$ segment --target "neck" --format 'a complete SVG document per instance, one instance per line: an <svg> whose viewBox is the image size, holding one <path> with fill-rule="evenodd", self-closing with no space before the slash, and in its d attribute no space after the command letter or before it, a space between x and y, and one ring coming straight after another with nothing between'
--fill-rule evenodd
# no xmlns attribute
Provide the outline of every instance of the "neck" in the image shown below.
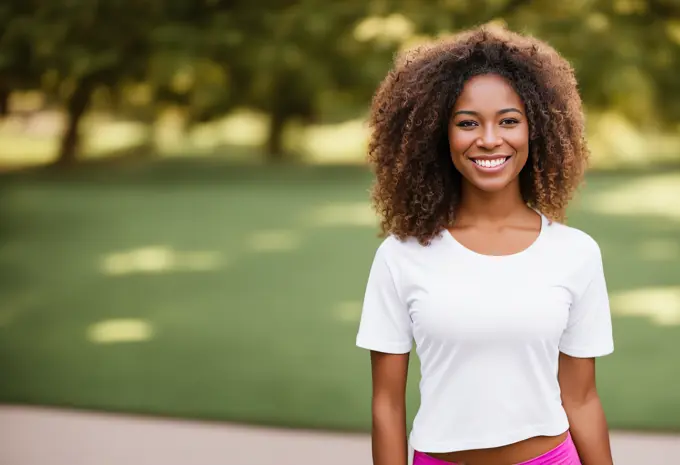
<svg viewBox="0 0 680 465"><path fill-rule="evenodd" d="M526 212L527 206L522 198L519 187L519 182L512 183L502 190L497 192L488 192L478 189L472 185L467 183L463 184L461 200L456 213L457 219L474 219L475 221L494 222L502 221L516 214Z"/></svg>

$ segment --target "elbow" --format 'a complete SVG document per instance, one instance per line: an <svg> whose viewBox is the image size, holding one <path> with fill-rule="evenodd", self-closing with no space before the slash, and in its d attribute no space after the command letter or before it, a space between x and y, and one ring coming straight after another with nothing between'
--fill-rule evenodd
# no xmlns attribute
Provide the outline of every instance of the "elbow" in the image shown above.
<svg viewBox="0 0 680 465"><path fill-rule="evenodd" d="M405 407L405 399L395 399L387 397L378 397L373 399L372 406L372 415L374 424L389 423L405 419L406 408Z"/></svg>
<svg viewBox="0 0 680 465"><path fill-rule="evenodd" d="M580 409L585 406L600 402L599 396L596 389L589 389L585 391L577 393L562 393L562 402L565 409L570 410Z"/></svg>

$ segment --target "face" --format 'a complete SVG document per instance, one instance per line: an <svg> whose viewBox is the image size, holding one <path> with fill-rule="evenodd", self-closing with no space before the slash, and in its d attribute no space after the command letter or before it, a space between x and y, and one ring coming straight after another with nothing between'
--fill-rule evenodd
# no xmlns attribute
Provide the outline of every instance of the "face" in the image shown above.
<svg viewBox="0 0 680 465"><path fill-rule="evenodd" d="M467 185L485 192L497 192L510 188L519 189L519 173L527 162L529 147L529 128L524 105L519 96L505 79L497 75L489 74L474 77L467 81L453 109L448 131L451 156L455 166L462 175Z"/></svg>

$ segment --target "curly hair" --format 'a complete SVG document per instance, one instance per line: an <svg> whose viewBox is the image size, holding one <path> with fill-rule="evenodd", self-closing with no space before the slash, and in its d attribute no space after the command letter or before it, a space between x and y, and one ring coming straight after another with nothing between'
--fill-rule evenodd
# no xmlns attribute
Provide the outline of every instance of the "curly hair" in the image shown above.
<svg viewBox="0 0 680 465"><path fill-rule="evenodd" d="M583 179L589 153L585 138L583 110L574 72L570 64L551 47L540 40L503 29L483 26L453 35L398 55L392 68L379 86L373 98L369 123L371 133L368 149L368 160L375 173L375 181L370 195L379 217L382 237L391 234L402 240L412 236L425 246L443 229L451 226L460 197L462 176L453 165L448 144L448 125L453 107L467 80L474 76L492 73L506 78L525 104L529 126L529 154L527 162L519 175L521 193L526 204L540 211L551 220L564 221L567 204Z"/></svg>

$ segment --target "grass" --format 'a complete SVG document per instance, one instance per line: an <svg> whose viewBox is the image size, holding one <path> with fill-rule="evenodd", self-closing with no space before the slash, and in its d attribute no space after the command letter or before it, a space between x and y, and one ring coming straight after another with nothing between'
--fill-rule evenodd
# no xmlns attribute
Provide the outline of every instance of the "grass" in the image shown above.
<svg viewBox="0 0 680 465"><path fill-rule="evenodd" d="M370 375L367 355L353 345L367 271L376 245L374 218L366 202L370 177L358 168L284 167L273 168L235 167L209 161L167 160L161 163L91 168L69 174L37 173L2 175L0 185L0 402L58 405L92 409L302 427L366 431L370 421ZM612 428L680 430L680 371L675 368L680 350L680 209L674 201L679 196L680 173L593 176L571 213L571 224L589 231L602 245L615 315L616 353L599 361L599 386ZM410 418L417 407L418 364L414 359L408 388ZM655 205L644 210L642 198Z"/></svg>

